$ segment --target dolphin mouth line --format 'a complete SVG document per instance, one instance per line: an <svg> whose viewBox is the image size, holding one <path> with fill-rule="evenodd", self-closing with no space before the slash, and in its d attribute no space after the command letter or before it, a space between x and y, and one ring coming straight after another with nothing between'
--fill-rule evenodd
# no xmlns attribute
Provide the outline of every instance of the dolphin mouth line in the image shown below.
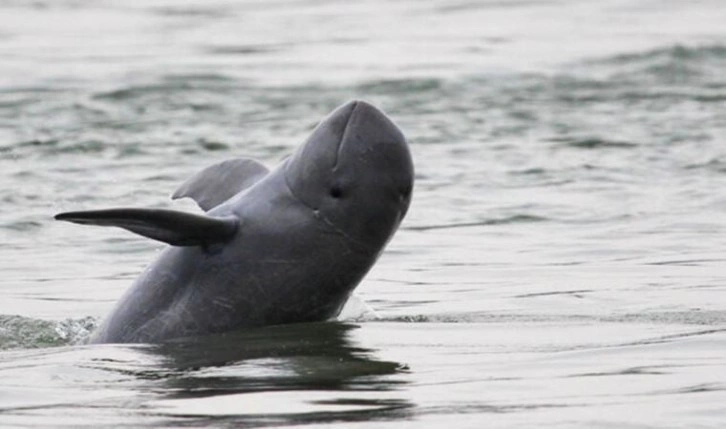
<svg viewBox="0 0 726 429"><path fill-rule="evenodd" d="M344 232L328 219L321 214L319 210L312 210L315 217L323 222L327 225L337 234L345 238L350 242L362 248L367 252L371 252L373 246L369 246L361 241L354 238Z"/></svg>

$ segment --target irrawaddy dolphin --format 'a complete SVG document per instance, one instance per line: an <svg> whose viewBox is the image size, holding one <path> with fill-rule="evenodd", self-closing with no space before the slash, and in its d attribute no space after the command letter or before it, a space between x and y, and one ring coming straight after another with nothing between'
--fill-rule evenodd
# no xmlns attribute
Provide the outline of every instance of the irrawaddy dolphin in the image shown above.
<svg viewBox="0 0 726 429"><path fill-rule="evenodd" d="M380 110L363 101L351 101L336 109L316 127L309 138L289 157L271 171L256 161L243 158L224 161L206 168L181 185L171 198L191 197L207 213L201 214L159 209L125 208L59 213L54 218L75 223L119 227L170 244L141 275L91 336L91 343L161 342L172 338L225 332L246 327L326 320L337 316L353 291L375 262L403 219L409 207L413 184L413 165L407 142L399 128Z"/></svg>

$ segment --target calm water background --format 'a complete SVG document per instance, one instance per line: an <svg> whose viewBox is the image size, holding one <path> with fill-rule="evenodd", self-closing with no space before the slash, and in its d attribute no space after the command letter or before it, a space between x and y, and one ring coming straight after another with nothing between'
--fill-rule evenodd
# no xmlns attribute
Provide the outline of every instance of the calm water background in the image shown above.
<svg viewBox="0 0 726 429"><path fill-rule="evenodd" d="M155 1L0 1L0 420L0 426L136 427L273 426L503 428L718 428L726 426L726 8L723 1L358 1ZM172 203L167 198L177 185L201 168L228 157L251 156L272 166L290 152L331 108L355 96L376 103L398 122L410 140L418 172L409 218L357 292L380 316L339 322L268 328L159 346L77 346L161 247L157 243L117 230L54 223L50 216L62 210L128 206L194 208L190 202Z"/></svg>

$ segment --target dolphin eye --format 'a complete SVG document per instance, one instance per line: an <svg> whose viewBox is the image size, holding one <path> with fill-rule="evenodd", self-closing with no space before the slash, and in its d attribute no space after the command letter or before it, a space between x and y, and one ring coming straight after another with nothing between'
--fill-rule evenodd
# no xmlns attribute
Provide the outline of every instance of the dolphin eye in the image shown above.
<svg viewBox="0 0 726 429"><path fill-rule="evenodd" d="M341 198L343 193L341 188L340 187L336 185L337 186L333 186L330 190L330 193L331 197L336 198L336 199Z"/></svg>

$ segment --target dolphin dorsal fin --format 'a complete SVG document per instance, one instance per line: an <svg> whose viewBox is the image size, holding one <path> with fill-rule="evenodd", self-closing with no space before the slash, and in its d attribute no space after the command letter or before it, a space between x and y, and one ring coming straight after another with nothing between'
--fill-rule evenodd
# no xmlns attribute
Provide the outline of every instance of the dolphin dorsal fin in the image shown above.
<svg viewBox="0 0 726 429"><path fill-rule="evenodd" d="M68 212L55 215L55 219L79 224L120 227L140 235L177 246L207 246L228 241L234 237L239 225L239 219L233 216L225 217L216 217L205 215L199 215L178 211L159 209L122 208L114 209Z"/></svg>
<svg viewBox="0 0 726 429"><path fill-rule="evenodd" d="M241 191L251 186L269 173L268 169L257 161L247 158L238 158L224 161L210 166L202 170L183 183L172 195L172 200L187 197L192 198L203 210L208 211L227 200Z"/></svg>

